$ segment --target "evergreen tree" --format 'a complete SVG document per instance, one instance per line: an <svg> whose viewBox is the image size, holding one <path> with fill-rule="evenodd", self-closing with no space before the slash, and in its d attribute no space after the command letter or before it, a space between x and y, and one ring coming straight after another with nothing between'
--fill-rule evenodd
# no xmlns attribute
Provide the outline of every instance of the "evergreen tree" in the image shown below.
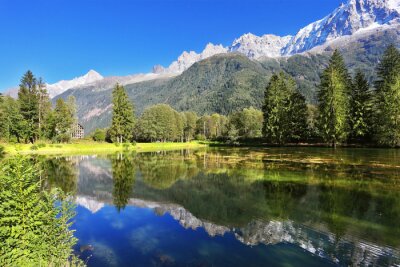
<svg viewBox="0 0 400 267"><path fill-rule="evenodd" d="M400 53L393 44L386 50L380 63L377 68L377 74L378 78L375 84L376 89L375 98L375 123L376 127L375 132L375 137L378 143L382 145L396 146L400 146Z"/></svg>
<svg viewBox="0 0 400 267"><path fill-rule="evenodd" d="M0 138L8 142L12 141L16 142L15 141L19 142L26 139L26 135L25 132L27 128L26 126L26 122L23 118L20 112L19 101L16 100L8 96L3 96L0 105Z"/></svg>
<svg viewBox="0 0 400 267"><path fill-rule="evenodd" d="M319 113L318 123L321 136L325 142L329 143L334 147L336 147L337 143L346 140L348 133L349 100L349 88L351 83L348 72L343 59L339 51L337 49L330 59L328 67L324 70L322 75L318 93Z"/></svg>
<svg viewBox="0 0 400 267"><path fill-rule="evenodd" d="M120 143L132 140L133 134L133 130L135 126L135 122L134 107L130 101L124 87L118 84L116 84L112 93L113 99L112 101L113 105L112 123L110 131L113 141Z"/></svg>
<svg viewBox="0 0 400 267"><path fill-rule="evenodd" d="M279 74L274 74L271 79L265 91L265 96L263 108L263 115L264 119L263 132L264 136L272 143L283 144L289 140L290 140L291 130L290 125L291 121L290 114L290 105L291 97L295 92L296 85L294 80L282 72Z"/></svg>
<svg viewBox="0 0 400 267"><path fill-rule="evenodd" d="M297 91L292 94L290 99L289 114L288 118L290 118L289 125L290 141L298 142L307 138L309 134L308 117L308 109L305 98L302 94Z"/></svg>
<svg viewBox="0 0 400 267"><path fill-rule="evenodd" d="M43 82L41 78L40 79L39 77L37 86L38 88L38 120L39 136L41 137L45 136L45 130L44 130L46 127L45 122L51 111L51 103L47 91L45 83Z"/></svg>
<svg viewBox="0 0 400 267"><path fill-rule="evenodd" d="M22 116L26 123L25 124L26 142L29 141L33 143L38 139L39 133L39 100L38 83L36 79L31 71L27 71L22 78L19 88L18 97L20 104L20 111Z"/></svg>
<svg viewBox="0 0 400 267"><path fill-rule="evenodd" d="M132 194L135 180L135 166L133 162L133 159L121 154L116 158L112 159L112 164L113 186L113 203L116 208L120 213L120 210L125 208L128 203L128 201Z"/></svg>
<svg viewBox="0 0 400 267"><path fill-rule="evenodd" d="M366 140L370 133L371 122L371 115L372 107L370 87L368 82L365 76L361 71L357 71L352 84L352 89L350 93L350 114L349 118L350 126L350 138L354 140L361 141L366 141Z"/></svg>

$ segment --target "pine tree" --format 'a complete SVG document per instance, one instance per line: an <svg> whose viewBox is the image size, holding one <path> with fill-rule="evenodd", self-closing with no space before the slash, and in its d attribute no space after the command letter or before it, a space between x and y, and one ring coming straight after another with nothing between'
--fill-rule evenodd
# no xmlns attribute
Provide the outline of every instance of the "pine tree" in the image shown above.
<svg viewBox="0 0 400 267"><path fill-rule="evenodd" d="M119 212L125 208L128 203L129 199L132 195L135 181L135 166L132 158L130 158L126 155L121 154L116 158L112 159L112 164L113 186L113 203Z"/></svg>
<svg viewBox="0 0 400 267"><path fill-rule="evenodd" d="M20 111L22 116L26 123L26 130L25 128L27 143L28 139L32 144L38 139L39 133L39 96L38 91L37 80L31 71L27 71L22 78L19 88L18 97L20 104Z"/></svg>
<svg viewBox="0 0 400 267"><path fill-rule="evenodd" d="M292 139L293 131L293 124L297 124L299 119L296 117L303 114L296 114L292 111L298 107L299 103L292 103L292 101L298 101L298 98L295 81L290 77L281 72L279 75L275 74L273 75L265 92L265 99L263 107L263 114L264 118L263 133L270 143L283 144Z"/></svg>
<svg viewBox="0 0 400 267"><path fill-rule="evenodd" d="M40 138L45 136L44 130L46 127L45 122L51 111L51 104L45 83L43 82L41 78L40 79L39 77L37 86L38 88L38 126L39 134Z"/></svg>
<svg viewBox="0 0 400 267"><path fill-rule="evenodd" d="M290 138L291 141L298 142L304 140L308 137L309 130L308 123L308 109L305 98L300 92L296 91L292 95L290 99L289 113L288 118L290 118L289 126Z"/></svg>
<svg viewBox="0 0 400 267"><path fill-rule="evenodd" d="M349 87L351 83L348 72L343 59L339 51L337 49L330 59L328 67L324 70L322 75L318 93L319 111L319 115L318 122L320 134L324 141L330 144L334 147L336 147L337 143L346 140L348 133L349 100Z"/></svg>
<svg viewBox="0 0 400 267"><path fill-rule="evenodd" d="M350 95L350 114L349 118L350 126L350 138L358 141L365 142L370 134L371 122L371 112L372 107L370 86L365 76L361 71L357 71L357 72L353 80Z"/></svg>
<svg viewBox="0 0 400 267"><path fill-rule="evenodd" d="M112 124L110 129L111 135L113 140L119 143L126 141L131 141L133 135L133 131L135 126L135 122L134 107L132 103L129 99L124 87L118 84L116 84L112 93L113 99L112 101L113 105Z"/></svg>
<svg viewBox="0 0 400 267"><path fill-rule="evenodd" d="M377 74L378 78L375 84L376 89L375 96L375 108L374 112L376 129L375 130L375 137L378 143L382 145L395 146L400 146L400 52L394 45L390 45L386 50L380 63L377 68Z"/></svg>

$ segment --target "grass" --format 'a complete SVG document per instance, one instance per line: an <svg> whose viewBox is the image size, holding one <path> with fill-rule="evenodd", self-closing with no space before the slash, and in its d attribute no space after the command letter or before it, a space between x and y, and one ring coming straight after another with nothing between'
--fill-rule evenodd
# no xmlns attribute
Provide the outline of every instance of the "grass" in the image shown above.
<svg viewBox="0 0 400 267"><path fill-rule="evenodd" d="M34 145L30 144L16 144L0 143L0 146L4 147L4 152L10 155L19 154L23 154L27 155L31 154L48 155L73 155L96 154L103 154L126 151L147 152L167 150L192 149L206 147L207 144L198 142L182 143L137 143L136 145L128 144L113 144L102 142L98 142L82 140L73 142L74 143L62 144L40 143Z"/></svg>

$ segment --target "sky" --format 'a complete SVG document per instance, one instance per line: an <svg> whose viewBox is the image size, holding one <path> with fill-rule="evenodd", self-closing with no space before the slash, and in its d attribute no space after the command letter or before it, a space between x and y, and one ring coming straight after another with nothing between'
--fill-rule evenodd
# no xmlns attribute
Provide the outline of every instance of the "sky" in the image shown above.
<svg viewBox="0 0 400 267"><path fill-rule="evenodd" d="M133 74L150 72L153 66L157 64L167 66L186 50L202 51L208 42L229 46L234 39L248 32L258 35L270 33L284 36L294 34L301 28L325 16L338 7L343 0L125 0L0 0L0 91L18 85L21 77L28 69L49 83L53 83L63 79L67 80L84 74L93 69L104 76Z"/></svg>

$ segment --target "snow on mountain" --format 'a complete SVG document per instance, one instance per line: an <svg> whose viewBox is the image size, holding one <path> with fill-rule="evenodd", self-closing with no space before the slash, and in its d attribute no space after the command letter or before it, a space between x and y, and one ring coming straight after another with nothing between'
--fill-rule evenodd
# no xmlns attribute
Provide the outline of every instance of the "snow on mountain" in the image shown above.
<svg viewBox="0 0 400 267"><path fill-rule="evenodd" d="M179 56L177 60L172 63L168 68L162 69L159 65L154 67L152 71L156 70L155 74L156 73L161 71L163 73L174 73L178 74L181 73L197 62L218 54L227 53L229 50L221 45L215 45L210 42L200 54L193 51L189 52L185 51Z"/></svg>
<svg viewBox="0 0 400 267"><path fill-rule="evenodd" d="M263 57L280 57L282 48L286 46L290 40L291 40L292 36L288 36L282 37L274 35L267 34L260 37L250 33L243 35L234 41L232 45L228 48L230 52L238 52L243 54L252 59L259 59Z"/></svg>
<svg viewBox="0 0 400 267"><path fill-rule="evenodd" d="M310 24L298 32L282 50L282 55L291 55L304 52L337 38L354 34L359 30L375 24L381 25L389 23L395 23L399 21L400 16L399 12L395 9L399 7L399 0L349 0L347 4L343 4L329 15L321 20Z"/></svg>
<svg viewBox="0 0 400 267"><path fill-rule="evenodd" d="M47 89L49 93L50 98L52 98L64 92L69 89L79 86L90 84L103 79L103 76L102 76L97 72L91 69L88 73L80 77L75 78L71 80L63 80L53 84L49 84L47 85Z"/></svg>

